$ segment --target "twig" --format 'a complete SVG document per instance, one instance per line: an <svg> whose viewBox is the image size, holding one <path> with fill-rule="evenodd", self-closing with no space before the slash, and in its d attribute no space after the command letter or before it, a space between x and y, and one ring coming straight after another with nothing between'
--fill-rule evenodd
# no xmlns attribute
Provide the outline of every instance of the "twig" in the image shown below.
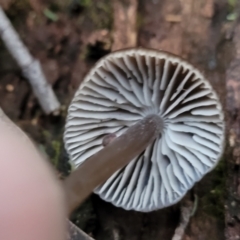
<svg viewBox="0 0 240 240"><path fill-rule="evenodd" d="M67 240L94 240L94 239L90 237L90 236L85 233L70 221L68 219L68 235Z"/></svg>
<svg viewBox="0 0 240 240"><path fill-rule="evenodd" d="M193 204L190 200L186 200L182 203L181 210L181 214L180 223L178 227L176 229L173 237L172 240L182 240L185 232L185 230L187 227L191 217L193 216L197 208L198 200L197 196L195 194L195 199Z"/></svg>
<svg viewBox="0 0 240 240"><path fill-rule="evenodd" d="M40 64L38 60L32 57L28 50L19 37L16 31L0 6L0 35L7 48L18 64L23 71L23 75L28 79L37 98L42 108L47 115L59 109L60 105L50 85L47 81L42 71Z"/></svg>

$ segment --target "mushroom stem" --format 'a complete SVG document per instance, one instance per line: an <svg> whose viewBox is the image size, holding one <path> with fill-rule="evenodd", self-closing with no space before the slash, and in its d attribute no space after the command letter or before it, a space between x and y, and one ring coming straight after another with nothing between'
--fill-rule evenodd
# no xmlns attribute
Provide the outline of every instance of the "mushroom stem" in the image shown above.
<svg viewBox="0 0 240 240"><path fill-rule="evenodd" d="M104 148L80 165L64 182L64 186L66 193L69 214L80 204L84 201L87 196L98 186L105 181L115 172L126 165L135 157L143 152L149 144L153 142L158 135L163 131L163 120L157 115L149 115L131 127L123 134L115 139Z"/></svg>

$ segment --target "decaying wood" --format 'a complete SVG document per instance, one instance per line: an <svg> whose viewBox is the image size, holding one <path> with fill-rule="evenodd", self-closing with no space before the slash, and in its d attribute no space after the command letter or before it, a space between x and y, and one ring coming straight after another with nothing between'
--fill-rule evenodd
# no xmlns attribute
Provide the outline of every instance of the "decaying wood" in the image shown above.
<svg viewBox="0 0 240 240"><path fill-rule="evenodd" d="M42 108L47 115L59 109L60 105L55 94L52 89L51 86L47 81L44 75L38 60L32 57L28 50L19 37L19 36L13 27L11 23L0 6L0 35L7 48L22 70L24 75L29 81L36 96Z"/></svg>
<svg viewBox="0 0 240 240"><path fill-rule="evenodd" d="M227 188L228 194L226 204L225 216L226 224L225 234L226 240L233 240L240 239L240 166L240 101L240 21L238 21L234 32L234 36L233 40L235 45L235 55L228 69L226 78L227 78L226 85L227 83L227 101L228 131L229 129L228 142L229 146L228 153L229 153L227 161L228 167Z"/></svg>
<svg viewBox="0 0 240 240"><path fill-rule="evenodd" d="M192 0L183 0L179 1L169 0L154 1L142 0L139 9L139 15L143 21L141 22L138 42L140 46L150 48L158 49L170 52L178 55L184 58L197 67L211 82L214 88L223 99L223 104L225 101L225 70L223 67L224 57L220 54L220 50L219 42L223 43L221 34L223 22L225 23L225 7L222 0L209 1L203 0L196 1ZM165 239L171 239L175 230L179 223L179 205L174 206L151 213L144 214L136 212L132 212L126 211L113 207L109 204L97 199L95 208L98 212L98 217L102 225L101 233L105 235L107 240L108 232L105 228L117 229L122 233L121 238L130 240ZM193 190L199 195L199 206L195 216L191 218L183 238L185 240L215 239L223 240L223 218L216 218L210 211L206 211L206 205L211 203L205 201L205 197L215 187L212 179L215 173L213 172L204 177ZM181 16L181 21L168 22L165 17L170 14ZM202 14L212 3L210 2L214 2L213 14L214 18L210 18L210 10L208 16ZM134 227L128 230L130 223L134 221ZM223 204L222 206L217 202L219 208L223 209ZM216 56L218 57L218 62L214 61Z"/></svg>
<svg viewBox="0 0 240 240"><path fill-rule="evenodd" d="M181 15L169 14L165 16L165 21L174 23L181 22L182 18L182 16Z"/></svg>
<svg viewBox="0 0 240 240"><path fill-rule="evenodd" d="M158 115L149 115L131 127L123 134L115 139L108 145L79 166L64 182L64 186L66 194L69 214L84 201L86 197L98 186L109 178L114 172L128 164L131 160L142 152L156 137L161 132L163 125L162 121Z"/></svg>
<svg viewBox="0 0 240 240"><path fill-rule="evenodd" d="M134 47L136 46L137 38L137 31L136 27L137 19L137 13L138 1L136 0L114 0L113 2L114 18L113 42L112 51L113 51L125 48Z"/></svg>

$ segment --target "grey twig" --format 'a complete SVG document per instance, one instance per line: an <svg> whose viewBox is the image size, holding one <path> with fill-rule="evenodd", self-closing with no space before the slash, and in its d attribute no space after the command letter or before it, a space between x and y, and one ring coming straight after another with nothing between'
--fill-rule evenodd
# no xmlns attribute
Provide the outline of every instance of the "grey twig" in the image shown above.
<svg viewBox="0 0 240 240"><path fill-rule="evenodd" d="M194 203L188 200L186 200L182 203L181 210L180 224L179 225L176 229L173 237L172 240L182 240L186 229L190 220L191 217L195 214L197 207L198 201L198 197L195 195Z"/></svg>
<svg viewBox="0 0 240 240"><path fill-rule="evenodd" d="M0 35L3 41L7 48L22 70L24 75L29 81L36 96L42 108L46 114L48 114L57 110L61 107L58 101L54 92L53 91L51 85L47 81L42 71L41 66L38 60L32 57L30 53L26 47L21 40L18 34L14 28L4 12L0 6Z"/></svg>

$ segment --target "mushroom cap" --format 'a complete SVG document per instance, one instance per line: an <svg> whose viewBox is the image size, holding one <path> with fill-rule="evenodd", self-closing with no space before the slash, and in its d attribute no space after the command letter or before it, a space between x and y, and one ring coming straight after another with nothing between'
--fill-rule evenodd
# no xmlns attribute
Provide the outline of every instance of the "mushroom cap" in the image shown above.
<svg viewBox="0 0 240 240"><path fill-rule="evenodd" d="M149 114L158 114L163 119L164 128L154 142L148 146L144 152L135 158L126 166L116 172L104 183L93 191L104 200L128 210L132 209L138 211L147 212L163 208L174 204L181 200L188 190L207 173L213 169L220 159L224 148L225 128L223 111L218 97L210 84L197 69L182 59L167 53L155 50L137 48L114 52L100 59L83 80L69 107L64 137L66 147L72 162L76 167L103 148L103 140L108 134L121 135L131 126Z"/></svg>

